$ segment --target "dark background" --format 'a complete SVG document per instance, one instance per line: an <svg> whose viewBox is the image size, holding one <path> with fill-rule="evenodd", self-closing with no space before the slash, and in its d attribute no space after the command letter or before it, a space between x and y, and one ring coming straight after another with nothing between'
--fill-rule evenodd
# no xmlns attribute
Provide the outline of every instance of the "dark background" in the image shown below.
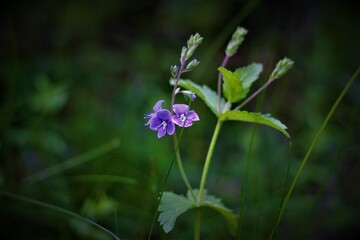
<svg viewBox="0 0 360 240"><path fill-rule="evenodd" d="M252 92L264 83L278 60L286 56L296 61L293 69L285 76L271 85L261 96L246 106L246 110L270 113L289 127L288 131L292 137L289 142L281 133L267 127L255 127L246 123L226 123L217 144L207 183L208 192L222 198L226 205L238 213L240 209L242 187L246 160L249 163L241 239L268 239L274 224L283 189L289 159L291 160L290 175L292 179L312 140L334 102L358 66L360 53L359 6L347 1L122 1L17 1L0 5L0 57L1 61L0 92L0 188L5 191L48 203L87 217L116 233L123 239L146 239L156 204L157 192L161 186L172 156L172 138L166 137L158 140L155 133L145 127L144 114L152 111L152 107L158 99L166 99L165 106L170 106L171 88L168 83L170 65L179 64L180 51L189 36L198 31L205 39L193 55L201 62L195 71L183 75L200 84L206 84L216 89L217 67L221 64L227 41L237 26L244 26L249 32L237 55L232 58L227 67L232 70L254 62L263 63L264 69L260 80L253 85ZM343 99L309 159L290 200L279 228L277 239L345 239L359 235L359 160L360 152L359 83L358 78ZM0 199L0 234L6 239L107 239L107 234L81 220L29 202L2 195ZM192 104L202 120L185 132L181 148L185 168L193 186L198 186L204 161L216 119L201 99ZM224 219L212 210L203 210L202 235L204 239L230 239ZM77 162L72 158L92 151L99 152L103 144L111 149L40 181L32 183L27 180L35 173L66 161ZM153 239L180 239L192 237L194 213L190 211L180 216L173 231L167 235L156 225ZM186 188L175 165L166 188L185 195ZM111 182L106 176L118 176Z"/></svg>

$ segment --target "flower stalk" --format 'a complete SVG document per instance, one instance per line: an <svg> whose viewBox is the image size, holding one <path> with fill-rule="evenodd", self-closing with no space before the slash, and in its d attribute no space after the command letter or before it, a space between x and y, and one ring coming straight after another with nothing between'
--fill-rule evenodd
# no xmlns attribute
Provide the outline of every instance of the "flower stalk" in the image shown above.
<svg viewBox="0 0 360 240"><path fill-rule="evenodd" d="M208 173L211 161L215 147L221 128L223 122L219 119L216 125L212 138L208 151L205 162L202 174L199 191L199 195L197 201L200 205L203 201L204 194L205 190L205 186ZM196 212L195 218L194 229L194 238L195 240L199 240L200 239L200 235L201 215L201 210L199 207Z"/></svg>

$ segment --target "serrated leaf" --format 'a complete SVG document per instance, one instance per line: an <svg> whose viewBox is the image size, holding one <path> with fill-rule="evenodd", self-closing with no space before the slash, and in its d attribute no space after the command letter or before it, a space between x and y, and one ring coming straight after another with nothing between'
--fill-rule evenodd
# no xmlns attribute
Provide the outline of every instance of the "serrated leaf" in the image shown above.
<svg viewBox="0 0 360 240"><path fill-rule="evenodd" d="M234 213L229 208L225 207L221 200L221 199L207 193L205 189L204 194L203 203L199 206L202 207L209 207L220 213L225 219L227 221L230 232L234 234L237 227L237 218L238 216ZM195 196L199 196L199 190L194 188L193 192ZM188 190L187 195L187 196L189 200L194 199Z"/></svg>
<svg viewBox="0 0 360 240"><path fill-rule="evenodd" d="M237 69L234 73L224 68L220 67L218 70L222 73L223 77L223 93L226 98L232 103L237 102L241 100L246 97L248 93L253 82L254 82L258 79L260 74L262 70L262 64L254 63L247 66Z"/></svg>
<svg viewBox="0 0 360 240"><path fill-rule="evenodd" d="M179 86L192 91L204 101L206 105L210 108L215 115L219 115L218 108L218 97L216 92L215 92L207 86L205 85L201 86L195 83L190 80L186 80L180 79L178 84ZM220 109L224 109L225 105L225 101L222 97L220 104ZM169 84L174 85L174 81L172 79Z"/></svg>
<svg viewBox="0 0 360 240"><path fill-rule="evenodd" d="M286 132L287 127L278 120L270 116L270 114L266 114L256 113L244 111L237 110L235 111L230 111L219 115L219 118L225 121L228 120L242 121L246 122L262 124L269 126L280 131L290 139L290 135Z"/></svg>
<svg viewBox="0 0 360 240"><path fill-rule="evenodd" d="M262 64L254 63L253 63L249 65L241 68L238 68L234 73L238 75L240 79L240 80L243 84L244 89L245 89L249 90L253 82L255 82L259 77L259 76L263 69Z"/></svg>
<svg viewBox="0 0 360 240"><path fill-rule="evenodd" d="M170 192L164 192L161 201L159 208L159 212L160 212L158 220L163 227L163 228L166 233L170 232L173 228L175 224L177 217L188 210L196 206L196 202L181 195L178 195L174 193Z"/></svg>
<svg viewBox="0 0 360 240"><path fill-rule="evenodd" d="M247 92L244 88L242 83L238 75L222 67L221 67L217 69L222 73L223 79L223 93L225 97L228 101L232 103L237 102L244 98L246 96Z"/></svg>

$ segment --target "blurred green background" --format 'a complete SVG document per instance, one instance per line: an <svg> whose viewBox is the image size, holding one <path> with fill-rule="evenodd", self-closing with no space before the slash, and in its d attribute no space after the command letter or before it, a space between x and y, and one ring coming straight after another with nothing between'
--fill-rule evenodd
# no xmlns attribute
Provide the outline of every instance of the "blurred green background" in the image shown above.
<svg viewBox="0 0 360 240"><path fill-rule="evenodd" d="M252 87L253 92L266 80L278 60L286 56L296 61L293 69L283 78L273 84L257 100L246 106L246 110L270 113L287 125L292 144L280 133L270 128L243 123L226 123L217 144L207 184L210 193L222 198L224 203L238 213L243 198L243 221L241 232L241 239L267 239L274 224L283 189L289 159L291 160L290 175L292 179L311 142L330 108L358 66L360 53L359 6L342 1L172 1L105 1L15 1L1 4L0 41L1 62L0 91L0 189L62 208L86 217L106 227L123 239L146 239L156 205L157 192L162 185L173 151L171 137L156 139L156 133L145 127L144 114L152 111L152 107L158 99L164 99L168 108L171 96L171 87L168 83L170 65L179 64L180 50L190 35L199 32L205 39L194 55L201 63L196 70L183 76L216 89L217 67L221 64L227 41L238 25L245 27L249 32L237 55L230 60L227 68L232 69L255 62L264 63L264 69L260 80ZM277 235L278 239L346 239L360 234L358 217L360 213L359 171L360 141L359 95L360 85L357 79L342 101L312 154L307 164L286 210ZM0 239L109 239L109 235L84 221L45 207L5 195L0 195ZM193 186L198 186L205 157L216 119L200 99L192 105L202 120L184 133L181 148L185 169ZM206 239L232 239L222 217L211 210L203 210L202 237ZM153 235L153 239L184 239L192 237L194 213L189 212L180 216L173 231L166 235L157 224ZM186 189L175 165L166 188L185 195ZM246 165L248 161L248 175L245 195L241 195Z"/></svg>

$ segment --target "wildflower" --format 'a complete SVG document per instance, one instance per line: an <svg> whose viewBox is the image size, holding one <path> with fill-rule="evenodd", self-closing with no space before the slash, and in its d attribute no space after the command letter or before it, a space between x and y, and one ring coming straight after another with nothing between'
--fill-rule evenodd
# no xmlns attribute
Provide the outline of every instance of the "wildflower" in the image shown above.
<svg viewBox="0 0 360 240"><path fill-rule="evenodd" d="M161 109L156 111L154 108L156 112L151 118L147 124L148 126L149 124L150 129L154 131L158 131L157 137L159 138L163 137L166 133L169 135L173 135L175 130L175 126L173 122L172 121L172 115L170 111L166 109Z"/></svg>
<svg viewBox="0 0 360 240"><path fill-rule="evenodd" d="M154 106L153 108L154 112L155 113L151 113L145 114L145 118L144 116L145 119L151 119L144 125L149 125L152 118L156 116L156 112L162 109L162 102L163 104L164 100L159 100Z"/></svg>
<svg viewBox="0 0 360 240"><path fill-rule="evenodd" d="M172 118L172 122L181 127L188 127L192 126L193 122L194 121L198 121L200 120L198 116L194 110L190 110L188 105L184 104L174 104L173 106L173 110L175 113L175 114Z"/></svg>

